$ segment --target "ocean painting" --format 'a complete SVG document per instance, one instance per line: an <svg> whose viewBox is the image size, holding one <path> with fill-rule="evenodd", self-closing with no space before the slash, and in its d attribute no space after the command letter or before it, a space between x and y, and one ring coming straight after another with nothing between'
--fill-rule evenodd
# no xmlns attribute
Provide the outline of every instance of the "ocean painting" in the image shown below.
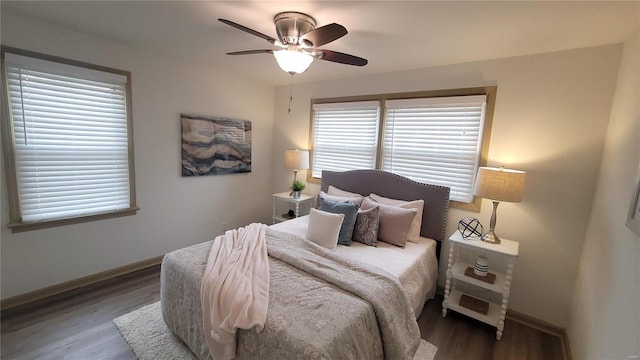
<svg viewBox="0 0 640 360"><path fill-rule="evenodd" d="M251 136L252 128L251 121L186 115L181 113L182 145L182 176L216 175L251 172Z"/></svg>

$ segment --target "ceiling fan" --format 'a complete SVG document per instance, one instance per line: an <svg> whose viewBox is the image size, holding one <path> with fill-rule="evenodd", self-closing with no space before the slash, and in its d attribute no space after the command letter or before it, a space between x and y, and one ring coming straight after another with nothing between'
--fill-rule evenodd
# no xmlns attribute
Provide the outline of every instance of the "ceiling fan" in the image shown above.
<svg viewBox="0 0 640 360"><path fill-rule="evenodd" d="M336 40L347 34L346 28L339 24L333 23L316 28L316 22L314 18L306 14L299 12L288 11L275 14L274 22L278 39L272 37L226 19L218 18L220 22L266 40L271 44L276 46L280 49L270 49L229 52L228 55L273 54L281 68L292 75L306 71L314 58L339 63L358 66L363 66L368 63L367 59L348 54L330 50L317 48Z"/></svg>

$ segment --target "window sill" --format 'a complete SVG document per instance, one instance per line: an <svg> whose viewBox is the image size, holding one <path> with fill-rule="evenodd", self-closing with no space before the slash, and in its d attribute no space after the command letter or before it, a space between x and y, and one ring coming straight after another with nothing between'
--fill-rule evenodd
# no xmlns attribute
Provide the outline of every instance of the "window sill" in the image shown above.
<svg viewBox="0 0 640 360"><path fill-rule="evenodd" d="M48 220L36 222L27 222L25 223L21 222L9 223L8 226L13 233L35 230L81 223L119 217L134 215L141 209L137 206L135 206L130 208L118 211L84 216L71 218Z"/></svg>
<svg viewBox="0 0 640 360"><path fill-rule="evenodd" d="M477 197L474 197L474 201L470 203L466 203L454 201L450 201L450 207L462 210L479 213L481 209L481 203L482 199Z"/></svg>

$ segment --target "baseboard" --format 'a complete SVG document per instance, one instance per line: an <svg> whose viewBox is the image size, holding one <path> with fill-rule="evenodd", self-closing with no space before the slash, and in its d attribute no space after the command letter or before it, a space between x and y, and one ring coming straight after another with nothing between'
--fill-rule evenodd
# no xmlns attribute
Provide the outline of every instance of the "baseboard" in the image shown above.
<svg viewBox="0 0 640 360"><path fill-rule="evenodd" d="M548 334L560 337L563 354L565 360L572 360L572 357L570 349L568 335L566 329L535 318L509 309L505 317L511 320L526 325Z"/></svg>
<svg viewBox="0 0 640 360"><path fill-rule="evenodd" d="M54 297L69 292L83 288L116 278L117 277L148 268L159 265L161 263L163 256L153 258L120 267L55 285L9 298L0 300L0 310L3 311Z"/></svg>

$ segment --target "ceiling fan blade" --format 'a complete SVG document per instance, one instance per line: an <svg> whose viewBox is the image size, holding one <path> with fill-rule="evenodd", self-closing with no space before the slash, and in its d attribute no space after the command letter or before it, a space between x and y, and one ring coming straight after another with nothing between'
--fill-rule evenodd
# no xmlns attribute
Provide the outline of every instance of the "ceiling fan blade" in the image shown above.
<svg viewBox="0 0 640 360"><path fill-rule="evenodd" d="M363 66L368 64L368 60L352 55L335 51L320 49L316 49L316 58L323 60L335 62L345 64L359 66Z"/></svg>
<svg viewBox="0 0 640 360"><path fill-rule="evenodd" d="M308 32L301 37L301 44L308 47L316 47L324 45L340 38L348 33L345 27L339 24L335 23L330 23L332 24L325 25Z"/></svg>
<svg viewBox="0 0 640 360"><path fill-rule="evenodd" d="M271 44L275 44L276 40L272 37L249 28L231 21L226 19L219 18L218 20L223 23L241 30L258 37L262 38L266 40Z"/></svg>
<svg viewBox="0 0 640 360"><path fill-rule="evenodd" d="M252 50L242 51L230 52L226 54L229 55L238 55L257 54L267 53L272 54L273 52L273 50L269 50L265 49L266 50Z"/></svg>

